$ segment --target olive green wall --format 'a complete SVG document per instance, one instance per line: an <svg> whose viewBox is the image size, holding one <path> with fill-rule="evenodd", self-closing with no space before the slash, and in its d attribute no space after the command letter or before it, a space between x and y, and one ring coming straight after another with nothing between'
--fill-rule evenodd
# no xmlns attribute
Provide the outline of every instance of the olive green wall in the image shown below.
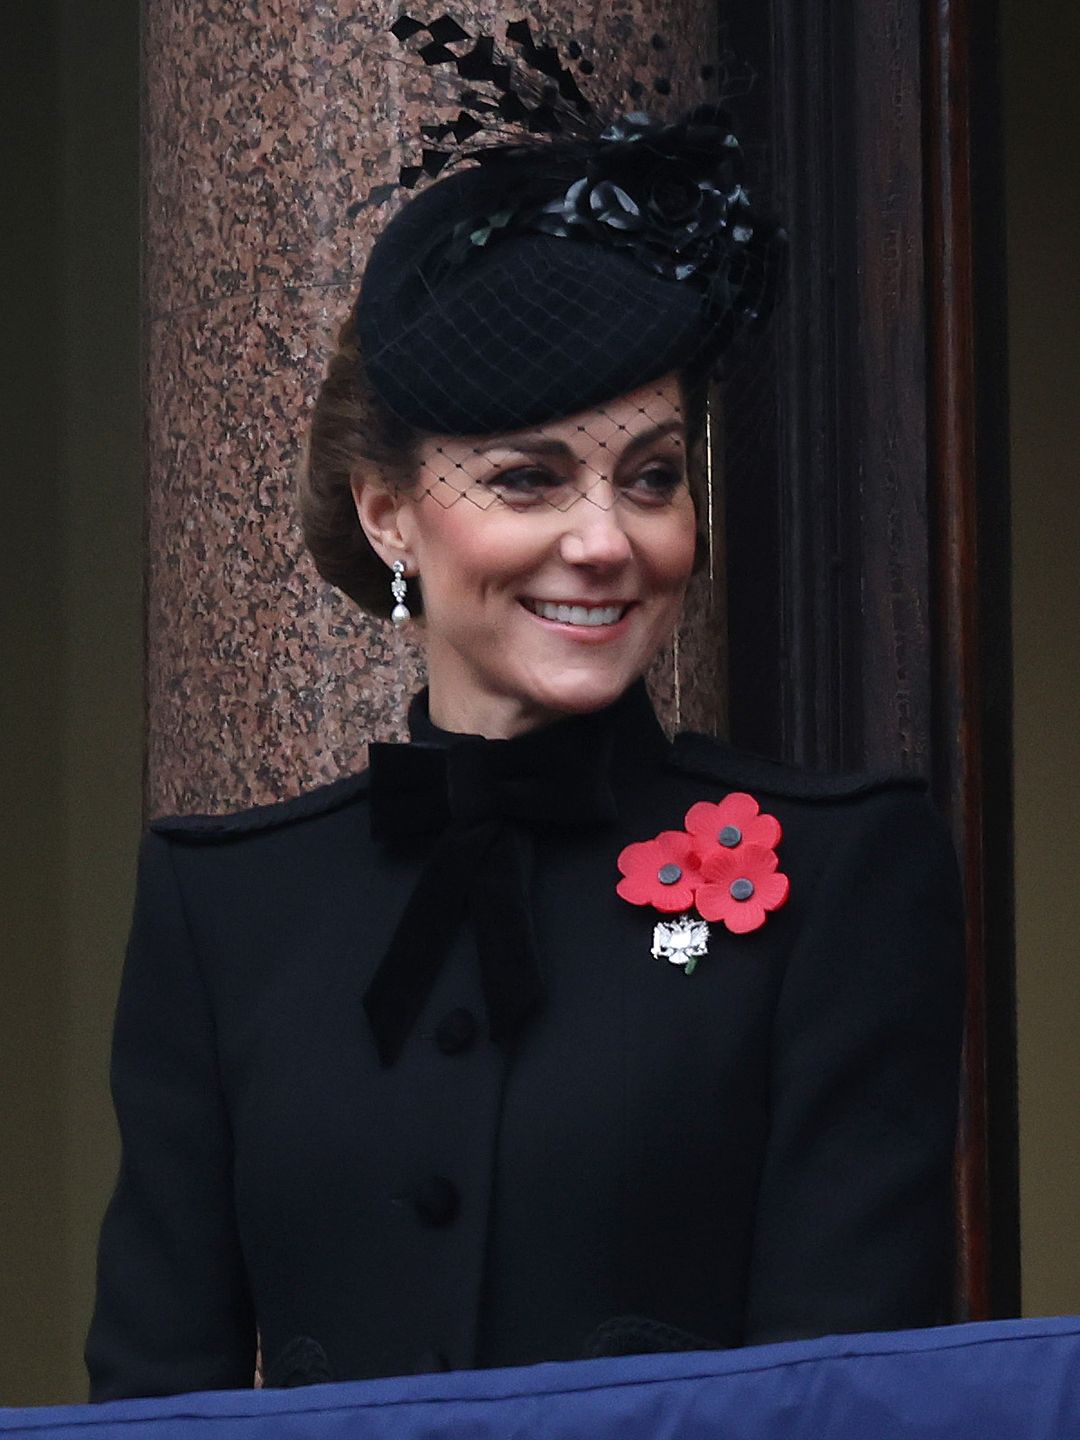
<svg viewBox="0 0 1080 1440"><path fill-rule="evenodd" d="M1011 457L1013 488L1017 963L1018 983L1023 1301L1025 1314L1080 1312L1080 742L1080 264L1080 91L1080 13L1073 0L1005 0L1002 55L1005 84L1007 167Z"/></svg>
<svg viewBox="0 0 1080 1440"><path fill-rule="evenodd" d="M0 631L3 824L0 1041L0 1405L79 1399L85 1391L79 1352L91 1302L93 1242L116 1159L105 1081L107 1038L130 898L141 782L141 545L137 338L137 0L56 1L13 9L0 59L0 143L10 204L0 234L5 326L0 392L5 441L0 457L4 529ZM1080 1046L1075 1038L1080 1015L1080 759L1080 503L1078 247L1076 139L1080 132L1078 13L1066 0L1003 0L1008 175L1016 638L1016 781L1024 1304L1028 1313L1080 1310Z"/></svg>
<svg viewBox="0 0 1080 1440"><path fill-rule="evenodd" d="M61 249L53 227L52 203L57 169L55 115L51 102L52 36L43 25L27 38L25 67L15 70L12 55L0 47L0 129L9 193L21 196L3 225L5 292L5 330L0 388L5 443L0 449L4 551L0 621L0 718L3 740L5 823L1 827L3 1017L0 1038L0 1277L0 1402L48 1394L48 1366L60 1347L64 1321L54 1304L65 1290L64 1256L55 1239L63 1220L62 1086L59 1079L66 1050L62 1006L57 1002L63 981L59 897L63 882L61 780L57 767L61 727L62 597L55 554L61 526L56 425L57 399L52 380L59 289L55 272Z"/></svg>
<svg viewBox="0 0 1080 1440"><path fill-rule="evenodd" d="M62 260L60 318L63 341L64 415L61 462L64 485L63 566L64 653L62 754L65 875L63 915L67 1049L64 1070L65 1241L68 1283L62 1370L67 1394L85 1395L81 1355L90 1304L100 1207L114 1180L116 1158L113 1124L106 1093L107 1045L130 906L135 854L141 823L142 731L142 580L141 417L139 387L139 287L138 4L131 0L95 0L94 5L65 3L58 6L62 130L60 154Z"/></svg>
<svg viewBox="0 0 1080 1440"><path fill-rule="evenodd" d="M90 1301L96 1229L115 1166L115 1142L105 1083L108 1038L140 822L141 758L141 522L137 336L138 238L137 0L10 6L0 58L4 115L0 133L8 202L0 241L4 279L2 511L5 527L2 627L3 901L0 1020L0 1405L84 1398L81 1350Z"/></svg>

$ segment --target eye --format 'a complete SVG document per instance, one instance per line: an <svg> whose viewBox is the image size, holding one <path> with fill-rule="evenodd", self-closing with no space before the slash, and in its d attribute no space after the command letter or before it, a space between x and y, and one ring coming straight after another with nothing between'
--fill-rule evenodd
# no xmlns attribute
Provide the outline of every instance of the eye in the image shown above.
<svg viewBox="0 0 1080 1440"><path fill-rule="evenodd" d="M638 472L624 488L626 493L640 503L661 504L670 500L685 478L682 467L672 462L654 462Z"/></svg>
<svg viewBox="0 0 1080 1440"><path fill-rule="evenodd" d="M520 466L500 472L484 482L486 488L493 490L509 503L521 506L539 502L549 497L563 482L560 477L541 467L531 466Z"/></svg>

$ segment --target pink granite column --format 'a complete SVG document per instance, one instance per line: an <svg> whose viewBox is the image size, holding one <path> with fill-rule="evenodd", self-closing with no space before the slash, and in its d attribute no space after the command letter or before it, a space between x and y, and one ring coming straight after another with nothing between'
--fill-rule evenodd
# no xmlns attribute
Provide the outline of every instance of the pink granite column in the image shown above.
<svg viewBox="0 0 1080 1440"><path fill-rule="evenodd" d="M418 118L433 118L432 77L418 62L400 63L400 49L384 27L403 8L366 0L270 0L258 5L205 0L147 0L145 9L148 542L147 607L148 807L153 812L226 809L276 799L361 766L366 740L400 735L406 699L422 680L422 659L413 641L362 615L319 580L303 551L294 514L294 485L306 415L385 209L367 208L350 220L349 208L414 156ZM685 106L700 98L699 68L714 52L714 7L706 0L552 0L549 7L522 3L511 16L493 0L471 0L452 13L469 30L501 31L507 18L525 16L563 41L578 39L601 73L634 69L647 84L662 69L673 82L672 105ZM653 683L665 718L702 729L717 718L719 636L709 617L708 584L699 583L676 657L661 660ZM663 53L648 44L657 31L671 41Z"/></svg>

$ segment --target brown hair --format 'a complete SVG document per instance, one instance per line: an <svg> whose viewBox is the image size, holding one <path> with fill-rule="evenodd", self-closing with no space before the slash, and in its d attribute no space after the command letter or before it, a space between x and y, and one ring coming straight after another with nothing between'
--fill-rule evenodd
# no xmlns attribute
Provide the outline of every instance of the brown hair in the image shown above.
<svg viewBox="0 0 1080 1440"><path fill-rule="evenodd" d="M406 490L415 480L418 451L425 434L405 424L381 402L366 376L355 335L355 319L351 314L339 333L337 347L315 401L300 475L298 501L303 537L320 575L369 613L388 619L392 604L389 569L367 540L356 513L351 479L365 467L378 473L389 483ZM687 413L687 455L690 484L698 519L698 567L707 553L705 488L706 482L702 459L708 386L699 376L680 376ZM422 612L421 586L410 586L409 605L414 616Z"/></svg>
<svg viewBox="0 0 1080 1440"><path fill-rule="evenodd" d="M369 613L388 618L392 607L387 566L373 549L359 522L351 486L354 475L363 468L373 469L395 485L406 489L414 478L421 433L404 424L381 402L366 377L355 336L355 318L350 314L339 334L337 346L316 399L301 468L298 502L303 537L320 575ZM409 603L414 615L421 609L419 594L411 594Z"/></svg>

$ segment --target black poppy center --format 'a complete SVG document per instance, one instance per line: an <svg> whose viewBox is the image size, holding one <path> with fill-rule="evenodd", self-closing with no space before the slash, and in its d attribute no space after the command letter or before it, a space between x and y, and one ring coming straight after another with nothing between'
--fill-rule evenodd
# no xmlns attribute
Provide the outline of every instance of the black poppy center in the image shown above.
<svg viewBox="0 0 1080 1440"><path fill-rule="evenodd" d="M740 878L731 883L730 889L730 893L733 899L740 901L745 901L752 897L755 888L753 882L747 878Z"/></svg>
<svg viewBox="0 0 1080 1440"><path fill-rule="evenodd" d="M674 863L670 862L663 865L658 872L658 879L661 884L666 885L672 885L678 882L682 877L683 872L680 866Z"/></svg>
<svg viewBox="0 0 1080 1440"><path fill-rule="evenodd" d="M717 836L719 844L727 848L733 848L740 844L742 839L742 833L738 826L729 824L722 827Z"/></svg>

